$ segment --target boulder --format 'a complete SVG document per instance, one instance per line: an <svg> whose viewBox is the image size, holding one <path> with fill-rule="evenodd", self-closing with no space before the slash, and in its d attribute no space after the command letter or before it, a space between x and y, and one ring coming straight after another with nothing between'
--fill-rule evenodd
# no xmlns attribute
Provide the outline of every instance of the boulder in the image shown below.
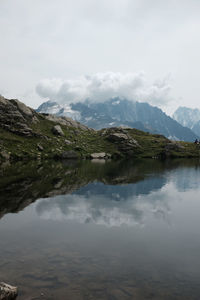
<svg viewBox="0 0 200 300"><path fill-rule="evenodd" d="M11 101L18 109L22 114L23 115L27 116L28 117L33 117L33 113L32 109L27 106L23 103L16 99L15 100L11 100Z"/></svg>
<svg viewBox="0 0 200 300"><path fill-rule="evenodd" d="M111 157L111 154L108 154L104 152L99 152L101 153L92 153L90 156L91 159L106 159Z"/></svg>
<svg viewBox="0 0 200 300"><path fill-rule="evenodd" d="M64 140L65 144L69 145L73 143L69 140L65 139L65 142Z"/></svg>
<svg viewBox="0 0 200 300"><path fill-rule="evenodd" d="M114 133L110 134L109 139L115 141L120 141L118 140L127 141L128 139L128 138L127 134L123 133L115 132L117 133Z"/></svg>
<svg viewBox="0 0 200 300"><path fill-rule="evenodd" d="M119 152L126 156L134 156L135 154L141 147L137 141L130 135L130 129L128 128L115 127L111 128L108 128L101 130L100 134L105 137L109 142L114 143L117 147L118 152Z"/></svg>
<svg viewBox="0 0 200 300"><path fill-rule="evenodd" d="M126 133L115 132L117 133L112 133L109 135L108 136L108 140L115 143L125 143L129 145L132 145L139 146L138 142Z"/></svg>
<svg viewBox="0 0 200 300"><path fill-rule="evenodd" d="M12 286L8 284L1 282L0 285L0 300L12 300L16 299L18 292L18 291L17 287Z"/></svg>
<svg viewBox="0 0 200 300"><path fill-rule="evenodd" d="M14 134L15 133L19 135L32 136L33 134L33 132L31 128L29 127L28 126L26 123L22 123L18 122L16 124L16 128L14 128L11 130Z"/></svg>
<svg viewBox="0 0 200 300"><path fill-rule="evenodd" d="M60 125L55 125L54 127L53 125L52 131L55 135L64 136L64 133Z"/></svg>

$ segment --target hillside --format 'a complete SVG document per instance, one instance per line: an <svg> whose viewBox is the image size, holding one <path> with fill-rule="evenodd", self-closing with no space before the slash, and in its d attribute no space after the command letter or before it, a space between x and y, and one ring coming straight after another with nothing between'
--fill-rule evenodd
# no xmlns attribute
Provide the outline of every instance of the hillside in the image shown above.
<svg viewBox="0 0 200 300"><path fill-rule="evenodd" d="M28 107L18 100L10 100L0 97L0 162L7 161L38 159L47 159L52 158L61 159L112 158L135 157L152 157L156 158L161 157L199 157L199 147L193 143L177 142L173 142L161 135L151 134L135 129L118 127L103 129L98 131L89 128L67 117L58 117L48 114L41 114Z"/></svg>

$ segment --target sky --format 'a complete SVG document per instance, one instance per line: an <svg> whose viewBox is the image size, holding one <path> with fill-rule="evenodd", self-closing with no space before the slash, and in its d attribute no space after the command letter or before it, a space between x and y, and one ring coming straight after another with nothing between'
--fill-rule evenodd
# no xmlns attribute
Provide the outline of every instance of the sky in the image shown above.
<svg viewBox="0 0 200 300"><path fill-rule="evenodd" d="M60 102L66 102L82 100L86 97L90 97L95 101L101 101L105 98L118 95L133 100L150 102L148 103L158 106L170 114L179 106L199 107L200 91L199 77L200 63L200 20L199 16L200 6L200 0L83 0L0 0L0 94L9 98L17 98L34 108L48 99Z"/></svg>

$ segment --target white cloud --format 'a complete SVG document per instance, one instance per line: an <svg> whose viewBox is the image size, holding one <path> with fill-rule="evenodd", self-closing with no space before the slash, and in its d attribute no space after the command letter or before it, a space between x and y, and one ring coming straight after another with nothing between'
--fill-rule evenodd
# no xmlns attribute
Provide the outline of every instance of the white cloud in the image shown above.
<svg viewBox="0 0 200 300"><path fill-rule="evenodd" d="M0 90L3 95L10 98L18 98L33 107L37 107L44 100L34 94L29 96L27 92L33 89L42 78L74 78L83 74L89 74L111 70L115 72L127 73L133 70L145 70L150 78L160 78L164 74L172 73L174 78L173 89L173 96L177 100L170 104L172 111L179 105L199 107L199 99L200 89L199 80L200 20L199 15L200 1L196 0L157 0L153 1L145 0L75 0L71 1L61 0L37 0L33 1L21 0L0 0L0 32L1 40L0 63ZM149 85L149 89L146 88L140 97L150 98L154 97L154 104L163 102L163 94L168 93L168 88L158 89L156 84Z"/></svg>
<svg viewBox="0 0 200 300"><path fill-rule="evenodd" d="M61 103L84 101L86 99L97 102L102 102L108 99L115 97L125 98L129 100L136 101L148 102L154 105L165 106L170 100L170 92L171 88L169 82L169 78L167 77L162 80L155 81L154 83L149 83L146 78L145 74L143 72L137 73L124 73L126 74L111 72L106 72L104 73L98 73L90 75L81 76L74 80L48 79L43 80L37 85L36 90L39 96L54 101Z"/></svg>

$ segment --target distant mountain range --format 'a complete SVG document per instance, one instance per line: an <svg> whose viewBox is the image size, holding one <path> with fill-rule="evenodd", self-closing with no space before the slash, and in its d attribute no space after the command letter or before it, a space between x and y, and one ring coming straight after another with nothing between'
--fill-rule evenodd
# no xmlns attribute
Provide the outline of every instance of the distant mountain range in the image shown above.
<svg viewBox="0 0 200 300"><path fill-rule="evenodd" d="M37 112L55 114L59 116L68 116L82 123L91 128L98 129L109 127L122 126L134 128L148 132L161 134L172 140L194 141L194 140L200 137L187 127L184 127L175 120L165 114L162 110L147 103L133 102L125 99L113 98L101 103L96 103L88 100L81 102L61 105L55 102L49 101L45 102L37 108Z"/></svg>
<svg viewBox="0 0 200 300"><path fill-rule="evenodd" d="M174 112L173 117L174 119L182 125L187 127L190 128L193 132L199 136L200 136L200 110L196 108L196 109L189 108L185 107L180 107Z"/></svg>

